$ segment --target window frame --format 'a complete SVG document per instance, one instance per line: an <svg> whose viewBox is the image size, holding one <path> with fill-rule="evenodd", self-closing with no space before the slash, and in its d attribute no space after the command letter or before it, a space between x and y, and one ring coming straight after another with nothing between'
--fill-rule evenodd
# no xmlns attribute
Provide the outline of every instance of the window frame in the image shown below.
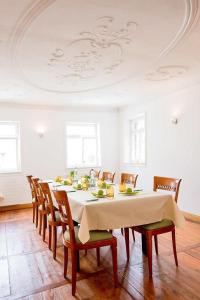
<svg viewBox="0 0 200 300"><path fill-rule="evenodd" d="M146 166L147 160L147 152L146 145L147 147L146 136L146 116L145 112L138 114L129 120L129 163L134 165L135 166ZM144 153L145 157L144 158L144 162L138 161L132 159L132 153L133 147L132 136L135 131L135 134L139 133L144 132ZM132 127L133 122L135 122L141 119L145 120L144 121L144 129L140 130L142 129L137 130L133 130ZM137 152L137 150L134 151ZM136 146L135 147L136 149Z"/></svg>
<svg viewBox="0 0 200 300"><path fill-rule="evenodd" d="M66 163L66 167L67 169L78 168L83 168L100 167L101 165L101 157L100 138L100 127L99 123L83 122L66 122L65 125L65 145ZM73 138L81 138L82 154L82 162L81 164L71 165L73 164L68 164L67 141L68 137ZM86 139L95 139L96 141L96 163L95 165L93 164L84 163L84 140ZM94 136L82 135L68 135L67 132L67 126L70 126L68 125L81 126L94 126L95 128L95 134Z"/></svg>
<svg viewBox="0 0 200 300"><path fill-rule="evenodd" d="M20 126L20 122L18 121L0 121L0 126L3 125L15 125L16 127L16 135L11 136L7 135L3 136L0 135L0 140L15 140L16 142L16 165L17 163L16 169L1 169L0 167L0 174L18 173L22 172L21 171L21 143Z"/></svg>

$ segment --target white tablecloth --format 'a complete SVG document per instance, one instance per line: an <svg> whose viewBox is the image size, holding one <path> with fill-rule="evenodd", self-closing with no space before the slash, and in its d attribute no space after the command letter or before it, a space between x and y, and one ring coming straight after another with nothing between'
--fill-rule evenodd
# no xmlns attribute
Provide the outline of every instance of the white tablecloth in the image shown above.
<svg viewBox="0 0 200 300"><path fill-rule="evenodd" d="M139 194L132 196L126 196L119 194L116 190L114 199L103 198L96 201L86 202L93 198L90 191L77 191L75 192L69 192L68 195L71 211L73 219L80 224L79 234L79 238L82 243L86 243L89 238L89 230L96 230L115 229L151 223L160 221L164 218L171 219L177 227L184 227L185 221L183 214L179 209L171 194L163 194L159 192L140 192ZM57 189L69 191L73 188L67 186L57 187Z"/></svg>

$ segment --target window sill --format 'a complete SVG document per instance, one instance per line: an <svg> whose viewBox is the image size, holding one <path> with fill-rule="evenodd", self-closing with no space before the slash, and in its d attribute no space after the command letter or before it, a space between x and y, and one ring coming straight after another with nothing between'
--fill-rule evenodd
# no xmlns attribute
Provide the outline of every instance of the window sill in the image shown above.
<svg viewBox="0 0 200 300"><path fill-rule="evenodd" d="M14 171L0 171L0 176L9 175L14 175L17 174L15 175L22 174L22 171L20 170L14 170L16 171L12 170Z"/></svg>
<svg viewBox="0 0 200 300"><path fill-rule="evenodd" d="M85 166L67 166L66 169L88 169L91 168L89 169L94 168L101 168L101 166L87 165Z"/></svg>
<svg viewBox="0 0 200 300"><path fill-rule="evenodd" d="M139 163L129 162L125 162L124 164L129 166L142 167L147 167L147 164L145 163Z"/></svg>

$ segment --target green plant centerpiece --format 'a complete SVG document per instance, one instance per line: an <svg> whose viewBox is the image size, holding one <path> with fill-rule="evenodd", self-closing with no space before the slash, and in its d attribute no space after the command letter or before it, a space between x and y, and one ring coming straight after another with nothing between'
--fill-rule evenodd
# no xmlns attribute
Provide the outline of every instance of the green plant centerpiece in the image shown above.
<svg viewBox="0 0 200 300"><path fill-rule="evenodd" d="M84 183L89 183L90 180L90 176L89 175L85 175L81 177L81 182Z"/></svg>
<svg viewBox="0 0 200 300"><path fill-rule="evenodd" d="M102 189L106 189L107 187L107 186L106 182L102 180L98 180L97 186Z"/></svg>
<svg viewBox="0 0 200 300"><path fill-rule="evenodd" d="M70 172L70 176L73 180L74 179L75 173L75 171L73 170L71 171Z"/></svg>

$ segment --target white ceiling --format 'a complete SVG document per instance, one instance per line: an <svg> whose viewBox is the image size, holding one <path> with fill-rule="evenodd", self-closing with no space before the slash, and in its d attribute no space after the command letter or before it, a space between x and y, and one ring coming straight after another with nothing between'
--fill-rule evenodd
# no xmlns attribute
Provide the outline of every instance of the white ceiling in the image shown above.
<svg viewBox="0 0 200 300"><path fill-rule="evenodd" d="M96 105L116 107L160 97L189 86L199 83L200 65L200 45L199 0L72 0L0 0L0 102L48 105Z"/></svg>

